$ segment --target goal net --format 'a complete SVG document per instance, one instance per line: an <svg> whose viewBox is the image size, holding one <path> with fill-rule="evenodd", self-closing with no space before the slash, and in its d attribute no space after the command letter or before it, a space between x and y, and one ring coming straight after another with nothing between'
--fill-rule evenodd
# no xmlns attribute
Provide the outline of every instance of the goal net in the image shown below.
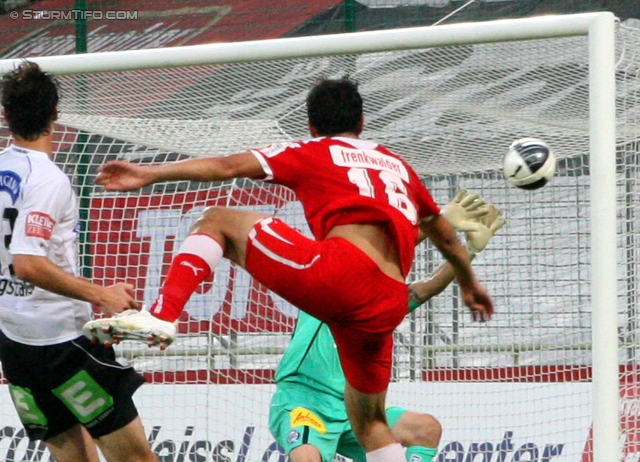
<svg viewBox="0 0 640 462"><path fill-rule="evenodd" d="M223 155L278 142L308 138L304 100L316 78L350 75L359 81L365 104L365 138L380 142L405 158L416 170L442 207L462 188L478 192L500 209L508 223L472 264L494 299L497 313L489 323L472 323L455 285L410 315L397 330L394 368L388 403L435 415L444 426L437 462L593 461L594 410L600 387L593 387L595 342L619 345L614 373L620 372L620 448L625 460L638 460L640 449L636 402L639 346L638 290L640 269L639 215L640 175L640 29L616 28L616 190L608 210L617 209L615 256L617 274L592 284L592 275L602 267L593 260L592 188L597 174L590 152L590 96L589 39L584 33L553 33L543 18L477 25L484 31L509 26L514 33L488 39L474 38L472 27L459 27L460 36L444 46L406 44L388 31L371 37L389 42L387 48L345 54L311 51L303 56L308 39L270 41L273 59L220 59L215 45L202 47L213 64L184 65L179 61L184 49L161 50L172 67L93 71L91 61L75 56L49 61L62 89L55 161L72 177L82 201L81 263L85 275L101 285L127 280L136 286L138 300L154 301L173 254L204 207L216 205L273 213L308 233L300 205L290 190L246 179L212 184L181 182L159 184L134 193L107 193L93 184L97 167L114 158L150 164L215 154ZM274 372L295 323L296 309L258 284L243 270L225 261L192 298L180 320L178 340L164 352L129 343L116 347L120 357L145 374L148 382L135 396L153 448L163 461L285 461L267 428ZM502 158L511 142L524 136L545 139L559 159L553 182L538 191L523 191L508 185L501 174ZM8 460L48 460L40 445L27 444L4 387L0 387L0 453ZM410 280L428 275L443 259L430 244L419 245ZM611 336L594 338L596 308L605 312L619 330ZM613 304L594 307L594 291L615 285ZM147 54L123 53L113 69L132 68ZM425 34L441 30L444 37L459 32L456 25L423 30ZM541 24L540 34L521 38L522 27L533 29ZM291 43L292 57L277 52L279 43ZM3 146L10 142L5 129L0 140ZM609 429L618 444L618 428Z"/></svg>

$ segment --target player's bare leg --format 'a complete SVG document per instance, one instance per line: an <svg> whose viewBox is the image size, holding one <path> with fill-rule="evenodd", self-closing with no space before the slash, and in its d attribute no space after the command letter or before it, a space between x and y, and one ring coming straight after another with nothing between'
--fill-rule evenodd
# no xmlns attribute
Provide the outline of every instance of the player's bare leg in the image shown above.
<svg viewBox="0 0 640 462"><path fill-rule="evenodd" d="M172 322L176 321L190 297L199 285L213 273L223 257L244 266L246 257L246 248L248 237L256 222L269 216L258 212L242 211L221 207L208 207L191 227L190 232L172 261L158 298L150 310L151 314L165 321Z"/></svg>
<svg viewBox="0 0 640 462"><path fill-rule="evenodd" d="M157 462L158 458L152 451L145 435L143 427L140 418L138 417L121 429L99 438L97 443L108 462L127 462L131 461L140 462Z"/></svg>
<svg viewBox="0 0 640 462"><path fill-rule="evenodd" d="M434 417L428 414L405 411L392 428L392 432L395 438L407 449L406 460L413 460L412 455L417 460L425 462L431 462L436 455L438 446L442 435L442 427L439 421Z"/></svg>
<svg viewBox="0 0 640 462"><path fill-rule="evenodd" d="M394 437L386 421L385 404L386 391L374 394L368 394L360 392L347 383L345 390L345 405L354 434L367 454L367 462L387 461L392 462L402 462L405 460L403 448Z"/></svg>
<svg viewBox="0 0 640 462"><path fill-rule="evenodd" d="M192 226L190 230L190 234L204 234L210 236L221 244L224 249L224 257L244 267L246 258L246 249L249 234L257 222L270 216L259 212L247 211L243 211L221 207L208 207Z"/></svg>
<svg viewBox="0 0 640 462"><path fill-rule="evenodd" d="M322 458L320 453L317 447L310 444L303 444L291 450L289 454L289 462L322 462Z"/></svg>
<svg viewBox="0 0 640 462"><path fill-rule="evenodd" d="M171 343L175 336L175 324L191 295L203 281L209 278L223 256L243 266L246 258L246 246L249 234L256 222L269 216L261 213L218 207L210 207L197 219L172 261L158 298L148 311L139 312L130 310L110 318L105 318L92 321L85 325L83 331L86 336L106 345L116 343L122 340L132 340L145 342L152 346L159 346L162 350Z"/></svg>
<svg viewBox="0 0 640 462"><path fill-rule="evenodd" d="M97 448L95 443L85 428L81 425L77 424L64 432L53 437L45 441L47 447L57 462L99 462L99 458Z"/></svg>
<svg viewBox="0 0 640 462"><path fill-rule="evenodd" d="M392 429L393 436L405 447L414 446L422 446L434 448L439 445L442 432L442 428L439 421L429 414L407 411L402 414Z"/></svg>

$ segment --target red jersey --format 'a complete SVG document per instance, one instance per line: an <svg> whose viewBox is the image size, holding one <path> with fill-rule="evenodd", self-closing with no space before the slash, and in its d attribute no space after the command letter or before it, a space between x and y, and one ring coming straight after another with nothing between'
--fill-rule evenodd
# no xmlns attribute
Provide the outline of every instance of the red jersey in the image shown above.
<svg viewBox="0 0 640 462"><path fill-rule="evenodd" d="M411 266L418 235L418 223L420 219L438 214L439 208L412 168L401 158L387 149L370 141L349 138L338 137L334 138L319 138L294 143L276 144L252 151L261 164L266 175L265 181L270 181L292 189L302 204L309 227L317 240L323 240L332 228L338 225L379 223L387 225L398 248L402 273L406 278Z"/></svg>

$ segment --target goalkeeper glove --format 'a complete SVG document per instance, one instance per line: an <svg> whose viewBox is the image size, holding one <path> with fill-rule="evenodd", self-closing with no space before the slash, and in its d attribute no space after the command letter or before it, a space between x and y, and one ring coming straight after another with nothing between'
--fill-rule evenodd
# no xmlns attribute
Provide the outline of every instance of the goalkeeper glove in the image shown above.
<svg viewBox="0 0 640 462"><path fill-rule="evenodd" d="M484 199L476 193L467 194L467 189L461 189L450 203L444 207L442 214L446 218L456 231L460 231L464 232L476 230L479 226L477 219L489 212L482 207L485 203Z"/></svg>
<svg viewBox="0 0 640 462"><path fill-rule="evenodd" d="M477 227L465 231L465 235L469 249L475 253L481 252L487 245L491 239L502 226L506 223L505 219L501 217L501 212L492 203L484 203L481 208L485 213L476 219Z"/></svg>

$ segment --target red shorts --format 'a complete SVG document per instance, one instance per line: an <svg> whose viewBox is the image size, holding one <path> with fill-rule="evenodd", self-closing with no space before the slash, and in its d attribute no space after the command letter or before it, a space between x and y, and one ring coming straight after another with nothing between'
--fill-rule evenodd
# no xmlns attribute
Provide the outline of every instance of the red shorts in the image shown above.
<svg viewBox="0 0 640 462"><path fill-rule="evenodd" d="M258 222L249 235L246 258L246 269L260 282L295 306L327 324L333 333L345 375L351 386L364 393L378 393L387 389L391 374L393 345L393 332L408 312L408 290L406 285L384 274L373 260L351 243L341 238L334 238L318 241L309 238L277 219L267 218Z"/></svg>

